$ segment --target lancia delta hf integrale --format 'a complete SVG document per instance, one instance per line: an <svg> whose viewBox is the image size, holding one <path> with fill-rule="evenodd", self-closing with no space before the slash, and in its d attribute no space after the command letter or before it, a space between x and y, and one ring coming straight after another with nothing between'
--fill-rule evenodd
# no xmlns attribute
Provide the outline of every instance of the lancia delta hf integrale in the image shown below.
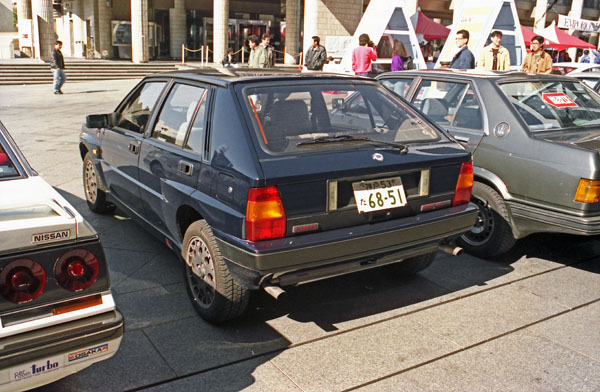
<svg viewBox="0 0 600 392"><path fill-rule="evenodd" d="M480 210L477 222L471 230L459 237L459 244L471 253L482 257L499 255L511 249L516 240L534 232L556 232L580 235L600 235L600 97L576 79L562 76L515 73L490 73L439 70L435 71L399 72L379 75L381 83L409 100L442 128L446 130L473 153L474 173L473 201L478 205Z"/></svg>
<svg viewBox="0 0 600 392"><path fill-rule="evenodd" d="M370 79L329 75L262 75L237 70L208 73L179 72L146 77L118 106L113 114L88 116L80 137L85 191L89 207L96 212L108 211L114 203L158 234L185 259L186 280L190 297L201 316L214 323L239 316L247 306L249 290L263 288L276 297L284 287L394 263L401 272L414 273L430 265L443 239L470 229L478 211L469 201L472 187L472 168L469 152L440 132L407 104ZM350 95L361 96L348 107L343 99Z"/></svg>
<svg viewBox="0 0 600 392"><path fill-rule="evenodd" d="M25 390L52 382L112 356L119 347L123 332L123 318L116 308L110 290L108 270L97 234L69 203L40 177L29 165L3 125L0 122L0 391Z"/></svg>

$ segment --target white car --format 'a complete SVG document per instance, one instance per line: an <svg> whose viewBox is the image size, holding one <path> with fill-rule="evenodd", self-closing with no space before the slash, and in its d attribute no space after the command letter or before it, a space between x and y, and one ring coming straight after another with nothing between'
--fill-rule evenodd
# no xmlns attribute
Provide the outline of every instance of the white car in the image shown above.
<svg viewBox="0 0 600 392"><path fill-rule="evenodd" d="M123 333L123 318L116 308L110 289L109 273L102 246L95 231L70 204L32 169L0 121L0 391L24 390L44 385L76 372L94 363L111 357L118 350Z"/></svg>
<svg viewBox="0 0 600 392"><path fill-rule="evenodd" d="M567 62L558 62L553 64L553 68L552 73L560 75L569 75L571 73L592 72L596 72L600 73L600 64L589 63Z"/></svg>

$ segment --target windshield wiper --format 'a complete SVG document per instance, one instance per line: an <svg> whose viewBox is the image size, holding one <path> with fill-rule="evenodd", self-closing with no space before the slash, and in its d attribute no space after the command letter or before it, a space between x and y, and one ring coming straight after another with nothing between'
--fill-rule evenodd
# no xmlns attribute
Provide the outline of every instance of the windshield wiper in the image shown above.
<svg viewBox="0 0 600 392"><path fill-rule="evenodd" d="M373 143L374 144L390 146L400 150L400 154L404 154L408 153L408 147L402 144L390 142L375 140L364 137L357 137L350 135L338 135L336 136L324 136L316 138L312 140L306 141L301 142L296 145L297 147L302 146L319 144L332 143L355 142Z"/></svg>

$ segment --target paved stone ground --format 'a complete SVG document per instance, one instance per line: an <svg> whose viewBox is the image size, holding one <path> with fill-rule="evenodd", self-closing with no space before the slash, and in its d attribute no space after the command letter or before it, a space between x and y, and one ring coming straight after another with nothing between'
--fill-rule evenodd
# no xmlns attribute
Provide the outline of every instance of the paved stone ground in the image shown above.
<svg viewBox="0 0 600 392"><path fill-rule="evenodd" d="M514 251L499 260L487 261L464 255L454 258L441 253L431 267L412 279L400 279L380 269L291 288L286 302L278 302L260 291L252 299L249 314L242 320L219 328L205 323L195 313L185 293L182 267L172 252L124 215L100 216L90 213L85 204L81 181L81 160L77 148L80 125L86 114L111 112L137 80L109 82L66 83L63 96L53 96L51 85L0 87L0 117L33 165L47 181L58 189L92 224L99 233L107 254L116 302L125 317L126 329L120 350L114 357L39 390L44 391L112 391L135 390L166 391L331 391L354 390L377 391L600 391L600 237L585 238L563 235L533 235L520 242Z"/></svg>

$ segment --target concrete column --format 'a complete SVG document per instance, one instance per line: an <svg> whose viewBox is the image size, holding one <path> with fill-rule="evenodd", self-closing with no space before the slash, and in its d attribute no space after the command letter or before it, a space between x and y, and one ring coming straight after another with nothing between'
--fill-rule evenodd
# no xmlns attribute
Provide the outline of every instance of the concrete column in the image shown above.
<svg viewBox="0 0 600 392"><path fill-rule="evenodd" d="M32 19L31 0L19 0L17 4L17 13L18 21L29 19ZM21 47L21 51L25 56L30 57L32 56L32 47ZM19 35L21 33L19 30Z"/></svg>
<svg viewBox="0 0 600 392"><path fill-rule="evenodd" d="M148 62L149 57L148 46L147 47L148 39L148 0L131 0L131 22L132 44L132 61L135 63L143 63Z"/></svg>
<svg viewBox="0 0 600 392"><path fill-rule="evenodd" d="M174 0L174 8L169 9L170 48L170 54L171 58L181 60L181 47L186 41L186 17L185 0Z"/></svg>
<svg viewBox="0 0 600 392"><path fill-rule="evenodd" d="M571 9L568 15L569 16L573 18L580 19L581 19L583 8L583 0L573 0L572 3ZM577 49L575 48L571 48L566 51L568 52L570 57L574 60L576 59ZM575 30L573 29L569 29L568 32L570 35L574 35Z"/></svg>
<svg viewBox="0 0 600 392"><path fill-rule="evenodd" d="M229 8L229 0L214 0L213 21L213 62L218 64L226 53L228 42L228 30Z"/></svg>
<svg viewBox="0 0 600 392"><path fill-rule="evenodd" d="M72 39L74 40L74 51L73 56L83 58L85 57L84 47L83 45L86 39L84 32L84 28L83 5L83 0L75 0L72 2L73 6L72 14L73 26L73 35Z"/></svg>
<svg viewBox="0 0 600 392"><path fill-rule="evenodd" d="M56 35L54 29L54 24L52 0L32 0L33 35L34 37L35 57L47 61L51 61L51 53L54 47L54 43L56 40Z"/></svg>
<svg viewBox="0 0 600 392"><path fill-rule="evenodd" d="M108 8L106 0L96 0L98 3L98 16L97 20L98 30L98 36L96 41L97 47L96 49L100 54L102 58L113 58L113 52L111 30L112 8Z"/></svg>
<svg viewBox="0 0 600 392"><path fill-rule="evenodd" d="M304 25L303 44L302 51L305 55L306 50L312 45L312 36L318 35L317 30L317 22L319 18L319 11L321 0L305 0L304 7ZM325 37L320 37L323 41L322 44L324 44Z"/></svg>
<svg viewBox="0 0 600 392"><path fill-rule="evenodd" d="M533 31L536 33L545 28L546 18L546 11L548 4L548 0L537 0L534 12L534 22Z"/></svg>
<svg viewBox="0 0 600 392"><path fill-rule="evenodd" d="M285 41L285 53L284 64L297 64L299 59L298 55L299 51L298 45L300 36L299 34L300 26L299 21L300 13L300 0L286 0L286 14L285 18L286 22Z"/></svg>

